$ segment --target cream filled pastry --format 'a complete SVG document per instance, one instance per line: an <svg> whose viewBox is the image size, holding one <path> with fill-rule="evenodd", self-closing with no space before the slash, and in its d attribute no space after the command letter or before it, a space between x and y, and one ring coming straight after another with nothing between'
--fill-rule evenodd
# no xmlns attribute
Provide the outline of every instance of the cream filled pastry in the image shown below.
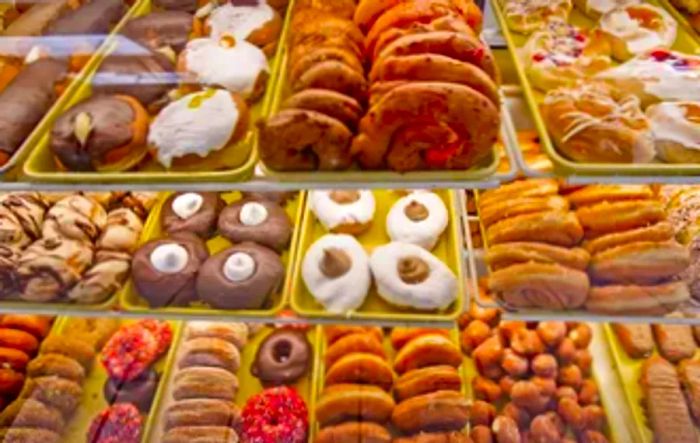
<svg viewBox="0 0 700 443"><path fill-rule="evenodd" d="M685 102L665 102L650 106L646 111L653 133L658 157L667 162L676 163L700 163L700 102L683 101Z"/></svg>
<svg viewBox="0 0 700 443"><path fill-rule="evenodd" d="M328 230L335 233L345 233L357 235L365 231L370 227L375 211L375 200L372 191L366 190L319 190L310 192L309 199L310 208L324 227Z"/></svg>
<svg viewBox="0 0 700 443"><path fill-rule="evenodd" d="M161 216L161 223L164 231L170 234L177 232L191 232L204 239L209 238L216 229L219 212L226 205L217 192L180 192L170 195L163 205Z"/></svg>
<svg viewBox="0 0 700 443"><path fill-rule="evenodd" d="M655 102L669 100L700 101L700 57L664 49L655 49L632 59L616 67L604 71L596 75L597 79L603 80L621 90L637 96L645 107Z"/></svg>
<svg viewBox="0 0 700 443"><path fill-rule="evenodd" d="M363 303L369 290L371 282L371 277L367 254L359 242L352 236L345 234L327 234L312 244L307 251L302 264L302 277L307 288L314 298L329 312L338 314L349 313L359 308Z"/></svg>
<svg viewBox="0 0 700 443"><path fill-rule="evenodd" d="M375 248L369 261L379 295L389 303L403 307L410 307L423 310L433 310L446 308L455 301L457 294L457 279L453 272L441 261L431 253L420 247L413 244L398 242L391 243Z"/></svg>
<svg viewBox="0 0 700 443"><path fill-rule="evenodd" d="M251 242L244 242L211 256L201 267L197 279L197 292L201 300L216 308L227 309L259 309L263 307L269 296L279 290L284 278L284 268L280 256L272 250Z"/></svg>
<svg viewBox="0 0 700 443"><path fill-rule="evenodd" d="M222 87L232 92L240 94L250 102L257 100L263 94L269 75L269 68L266 56L259 48L244 40L235 40L231 35L224 35L218 39L212 38L203 38L190 40L180 56L179 70L193 74L193 83Z"/></svg>
<svg viewBox="0 0 700 443"><path fill-rule="evenodd" d="M509 28L514 31L519 33L528 34L543 27L549 20L558 18L566 21L572 8L571 0L501 0L506 21Z"/></svg>
<svg viewBox="0 0 700 443"><path fill-rule="evenodd" d="M626 60L634 56L656 48L670 48L675 41L677 32L677 23L664 9L647 4L638 4L613 9L602 16L599 23L599 28L608 38L610 42L613 56L619 60Z"/></svg>
<svg viewBox="0 0 700 443"><path fill-rule="evenodd" d="M574 6L586 15L593 18L597 19L602 15L609 12L614 9L630 5L639 4L641 0L574 0Z"/></svg>
<svg viewBox="0 0 700 443"><path fill-rule="evenodd" d="M227 165L228 156L235 156L235 142L243 138L247 131L249 110L244 101L236 95L224 90L210 89L200 92L189 94L171 103L162 110L151 123L147 141L154 151L158 161L167 168L176 167L202 169L208 166L218 170Z"/></svg>
<svg viewBox="0 0 700 443"><path fill-rule="evenodd" d="M444 203L438 195L431 192L414 192L398 200L391 208L386 219L386 230L392 241L411 243L429 250L433 249L448 224L448 213Z"/></svg>
<svg viewBox="0 0 700 443"><path fill-rule="evenodd" d="M271 55L282 28L282 20L278 13L263 0L237 0L227 2L209 11L205 9L198 12L199 17L208 15L205 21L205 32L212 38L216 40L227 34L232 36L238 41L246 40L252 44L265 49L266 54Z"/></svg>
<svg viewBox="0 0 700 443"><path fill-rule="evenodd" d="M280 252L285 249L291 239L292 227L291 220L283 208L274 202L265 199L257 200L248 198L239 200L229 205L221 212L218 222L218 227L221 234L235 244L249 240Z"/></svg>

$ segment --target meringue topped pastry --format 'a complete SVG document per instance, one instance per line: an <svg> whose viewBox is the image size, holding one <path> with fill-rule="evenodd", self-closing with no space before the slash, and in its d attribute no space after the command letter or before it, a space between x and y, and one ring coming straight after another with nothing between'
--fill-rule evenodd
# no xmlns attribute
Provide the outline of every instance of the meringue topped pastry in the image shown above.
<svg viewBox="0 0 700 443"><path fill-rule="evenodd" d="M198 16L205 15L208 11L205 26L211 38L218 39L224 35L231 35L237 40L246 40L259 47L264 47L277 40L278 35L281 30L281 18L277 12L267 4L266 0L250 0L242 1L236 0L226 2L210 11L202 10L198 11Z"/></svg>
<svg viewBox="0 0 700 443"><path fill-rule="evenodd" d="M372 191L366 190L318 190L310 192L309 199L310 208L316 216L319 221L328 231L336 233L345 233L357 235L365 231L370 227L375 211L375 199Z"/></svg>
<svg viewBox="0 0 700 443"><path fill-rule="evenodd" d="M399 241L414 244L429 250L433 249L448 224L448 212L441 198L436 193L419 191L400 198L391 208L386 219L386 230L392 241Z"/></svg>
<svg viewBox="0 0 700 443"><path fill-rule="evenodd" d="M371 278L367 255L362 246L354 237L346 234L327 234L312 244L307 251L302 264L302 278L307 288L314 298L329 312L338 314L349 313L359 308L363 303L370 288Z"/></svg>
<svg viewBox="0 0 700 443"><path fill-rule="evenodd" d="M292 232L292 224L290 218L282 207L274 202L263 199L259 200L248 198L237 201L229 205L221 212L218 222L218 227L221 234L232 242L237 243L248 241L252 241L280 252L286 248L289 243Z"/></svg>
<svg viewBox="0 0 700 443"><path fill-rule="evenodd" d="M651 106L645 111L650 122L658 157L667 162L678 163L700 163L700 101L684 101L680 102L664 102Z"/></svg>
<svg viewBox="0 0 700 443"><path fill-rule="evenodd" d="M615 8L602 16L599 23L599 27L608 37L611 43L613 56L619 60L626 60L634 56L656 48L670 48L675 41L677 33L677 23L664 9L647 4L638 4Z"/></svg>
<svg viewBox="0 0 700 443"><path fill-rule="evenodd" d="M215 230L219 213L224 206L224 202L217 192L181 192L173 194L165 201L161 215L161 222L164 231L171 234L177 232L191 232L205 239L209 238Z"/></svg>
<svg viewBox="0 0 700 443"><path fill-rule="evenodd" d="M588 16L597 19L602 15L614 9L630 5L639 4L641 0L574 0L575 7Z"/></svg>

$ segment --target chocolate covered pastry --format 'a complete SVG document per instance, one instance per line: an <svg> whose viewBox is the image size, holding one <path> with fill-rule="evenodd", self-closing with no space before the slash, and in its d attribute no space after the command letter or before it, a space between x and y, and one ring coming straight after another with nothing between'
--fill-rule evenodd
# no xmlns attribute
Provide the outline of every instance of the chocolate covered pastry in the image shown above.
<svg viewBox="0 0 700 443"><path fill-rule="evenodd" d="M259 309L263 307L268 297L280 288L284 278L284 267L279 255L272 250L251 242L244 242L213 255L201 266L197 281L197 292L200 298L215 308L228 309Z"/></svg>
<svg viewBox="0 0 700 443"><path fill-rule="evenodd" d="M259 346L253 363L250 372L264 383L276 384L291 384L298 380L307 373L312 355L311 345L304 332L287 329L277 329L265 337Z"/></svg>
<svg viewBox="0 0 700 443"><path fill-rule="evenodd" d="M68 67L66 62L52 59L41 59L35 62L25 65L19 73L0 94L0 148L0 164L6 163L28 136L50 108L57 97L54 86L65 78Z"/></svg>
<svg viewBox="0 0 700 443"><path fill-rule="evenodd" d="M182 11L186 12L193 13L201 6L198 0L154 0L153 5L161 9L169 11Z"/></svg>
<svg viewBox="0 0 700 443"><path fill-rule="evenodd" d="M171 195L164 203L161 215L161 223L164 231L170 234L178 232L189 232L207 240L215 231L219 214L225 204L217 192L180 192Z"/></svg>
<svg viewBox="0 0 700 443"><path fill-rule="evenodd" d="M77 35L81 34L90 35L108 34L113 26L117 24L122 17L126 12L126 7L122 0L93 0L83 4L78 8L70 11L61 16L48 27L46 35Z"/></svg>
<svg viewBox="0 0 700 443"><path fill-rule="evenodd" d="M187 43L192 32L194 18L192 14L182 11L156 11L143 16L132 19L125 25L121 32L122 35L146 46L153 50L157 50L164 47L170 47L177 53L181 52Z"/></svg>
<svg viewBox="0 0 700 443"><path fill-rule="evenodd" d="M3 36L38 36L42 35L48 26L59 16L69 9L69 0L55 0L47 2L38 2L34 3L16 19L10 23L2 33Z"/></svg>
<svg viewBox="0 0 700 443"><path fill-rule="evenodd" d="M47 213L42 228L42 238L63 237L79 241L91 243L97 239L107 224L107 214L102 206L90 198L78 194L74 194L64 198L52 206Z"/></svg>
<svg viewBox="0 0 700 443"><path fill-rule="evenodd" d="M281 252L289 243L292 231L292 224L287 214L282 207L268 200L260 200L242 199L231 204L224 209L219 216L218 227L221 234L234 243L249 241L255 242Z"/></svg>
<svg viewBox="0 0 700 443"><path fill-rule="evenodd" d="M210 256L203 241L193 234L182 232L168 238L151 241L142 246L134 255L132 261L132 277L137 291L152 307L175 306L185 306L197 299L197 295L195 285L198 272L202 264Z"/></svg>
<svg viewBox="0 0 700 443"><path fill-rule="evenodd" d="M298 192L292 191L263 191L259 192L255 191L249 191L247 192L241 192L242 198L247 199L259 200L263 199L271 201L276 203L280 205L284 205L289 201L295 198Z"/></svg>
<svg viewBox="0 0 700 443"><path fill-rule="evenodd" d="M107 379L103 388L104 399L110 404L119 403L129 403L133 404L141 411L146 412L150 409L158 384L159 376L154 370L148 369L135 379L130 381L122 381L109 378Z"/></svg>

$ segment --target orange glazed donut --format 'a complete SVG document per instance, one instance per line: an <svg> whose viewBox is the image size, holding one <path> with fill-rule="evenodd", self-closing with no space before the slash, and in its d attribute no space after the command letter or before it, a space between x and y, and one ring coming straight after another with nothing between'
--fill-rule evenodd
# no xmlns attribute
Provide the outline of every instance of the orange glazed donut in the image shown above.
<svg viewBox="0 0 700 443"><path fill-rule="evenodd" d="M324 328L325 333L328 345L331 345L339 339L347 335L357 333L370 334L376 338L380 343L383 339L384 335L382 329L378 327L352 326L329 326Z"/></svg>
<svg viewBox="0 0 700 443"><path fill-rule="evenodd" d="M388 421L394 408L395 404L391 396L377 386L349 384L340 384L328 387L324 390L316 406L316 418L320 425L324 426L350 420L367 421L381 423Z"/></svg>
<svg viewBox="0 0 700 443"><path fill-rule="evenodd" d="M469 404L460 392L450 391L440 391L411 398L398 404L394 410L391 419L394 426L404 433L416 433L421 431L442 430L460 430L466 426L469 418Z"/></svg>
<svg viewBox="0 0 700 443"><path fill-rule="evenodd" d="M2 328L0 331L0 346L19 350L31 355L38 349L39 344L36 338L31 333L16 329Z"/></svg>
<svg viewBox="0 0 700 443"><path fill-rule="evenodd" d="M51 326L52 317L33 315L8 314L1 317L0 320L0 327L6 328L17 329L27 332L39 339L44 338L48 333Z"/></svg>
<svg viewBox="0 0 700 443"><path fill-rule="evenodd" d="M422 433L414 436L398 438L393 440L393 443L472 443L472 439L464 433L454 431L452 432Z"/></svg>
<svg viewBox="0 0 700 443"><path fill-rule="evenodd" d="M414 328L394 327L391 332L390 338L393 349L399 350L410 341L420 336L430 334L438 334L447 337L449 336L449 331L445 329L429 328Z"/></svg>
<svg viewBox="0 0 700 443"><path fill-rule="evenodd" d="M411 370L403 374L394 384L394 394L397 401L402 401L410 398L429 393L443 390L456 391L460 391L461 387L461 378L458 372L454 367L446 365L440 366L431 366L423 368Z"/></svg>
<svg viewBox="0 0 700 443"><path fill-rule="evenodd" d="M0 396L13 396L19 393L23 387L25 378L23 374L8 368L0 368Z"/></svg>
<svg viewBox="0 0 700 443"><path fill-rule="evenodd" d="M13 369L19 371L23 371L29 362L29 357L26 353L22 351L17 349L1 347L0 350L0 367Z"/></svg>
<svg viewBox="0 0 700 443"><path fill-rule="evenodd" d="M364 333L353 333L342 337L336 341L332 345L328 347L325 353L325 363L327 368L331 367L338 359L348 354L358 352L373 354L382 358L387 358L380 341L378 341L375 335Z"/></svg>
<svg viewBox="0 0 700 443"><path fill-rule="evenodd" d="M365 384L377 386L387 391L392 388L394 375L391 368L384 358L368 353L351 353L337 360L334 365L329 368L326 374L325 385L333 385L346 383L361 384Z"/></svg>
<svg viewBox="0 0 700 443"><path fill-rule="evenodd" d="M327 427L319 431L314 443L388 443L392 441L390 433L382 426L378 424L369 422L348 422L338 425Z"/></svg>
<svg viewBox="0 0 700 443"><path fill-rule="evenodd" d="M443 335L435 334L428 334L416 338L411 341L397 353L394 363L394 368L397 373L402 374L410 370L428 366L441 365L447 365L455 367L459 367L462 361L462 356L458 347L449 339Z"/></svg>

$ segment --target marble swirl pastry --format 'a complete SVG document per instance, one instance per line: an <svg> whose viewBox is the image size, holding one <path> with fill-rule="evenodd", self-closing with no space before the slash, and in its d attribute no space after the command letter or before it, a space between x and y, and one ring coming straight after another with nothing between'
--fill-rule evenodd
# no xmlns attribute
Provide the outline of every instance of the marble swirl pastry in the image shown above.
<svg viewBox="0 0 700 443"><path fill-rule="evenodd" d="M93 0L82 4L82 5L76 9L71 10L62 15L51 24L47 30L46 35L91 35L108 34L112 27L116 25L126 12L127 8L122 0Z"/></svg>
<svg viewBox="0 0 700 443"><path fill-rule="evenodd" d="M356 235L366 231L371 225L374 216L376 203L372 190L314 190L309 193L309 206L321 224L329 231L335 233L344 233Z"/></svg>
<svg viewBox="0 0 700 443"><path fill-rule="evenodd" d="M184 11L166 11L155 11L140 17L133 18L125 25L121 32L122 35L146 46L152 50L157 50L168 47L178 53L184 48L193 31L193 24L194 18L192 14Z"/></svg>
<svg viewBox="0 0 700 443"><path fill-rule="evenodd" d="M42 229L43 238L60 237L65 237L76 240L88 242L95 242L107 224L107 213L101 205L92 199L78 194L73 194L62 199L52 206L46 214L45 220Z"/></svg>
<svg viewBox="0 0 700 443"><path fill-rule="evenodd" d="M105 301L123 287L123 285L129 275L131 258L130 254L122 252L105 250L96 252L94 263L85 271L80 280L67 294L68 299L81 304L97 304Z"/></svg>
<svg viewBox="0 0 700 443"><path fill-rule="evenodd" d="M257 350L250 372L262 382L276 385L283 384L293 384L308 372L313 350L304 332L288 329L276 329L264 338Z"/></svg>
<svg viewBox="0 0 700 443"><path fill-rule="evenodd" d="M351 312L359 308L363 303L368 293L371 282L371 277L367 254L360 243L352 236L345 234L327 234L319 239L310 246L303 259L301 274L304 282L308 290L317 301L329 312L338 314Z"/></svg>
<svg viewBox="0 0 700 443"><path fill-rule="evenodd" d="M222 210L219 216L218 225L219 233L235 244L246 241L252 241L280 252L286 248L290 241L292 230L292 224L288 215L282 207L268 200L260 200L242 199L231 204Z"/></svg>
<svg viewBox="0 0 700 443"><path fill-rule="evenodd" d="M0 194L0 207L10 212L14 216L22 231L29 239L34 240L38 239L42 234L42 227L48 206L42 194L35 192L13 192L9 193Z"/></svg>
<svg viewBox="0 0 700 443"><path fill-rule="evenodd" d="M393 242L374 249L370 257L369 262L377 287L378 294L388 302L396 306L407 307L424 310L433 310L446 308L455 301L457 294L457 279L453 272L439 259L421 247L411 244L399 242Z"/></svg>
<svg viewBox="0 0 700 443"><path fill-rule="evenodd" d="M143 224L140 218L129 208L118 208L108 212L106 226L96 243L97 248L101 250L120 251L128 253L132 253L137 249L139 238L143 229Z"/></svg>
<svg viewBox="0 0 700 443"><path fill-rule="evenodd" d="M425 192L417 191L401 198L391 207L386 219L386 229L392 241L399 241L414 244L429 250L434 248L448 224L448 214L446 206L439 196L431 192Z"/></svg>
<svg viewBox="0 0 700 443"><path fill-rule="evenodd" d="M211 256L200 268L196 284L197 292L201 300L215 308L226 309L259 309L264 306L269 296L277 292L281 287L284 277L284 266L279 255L269 248L250 242L243 242Z"/></svg>
<svg viewBox="0 0 700 443"><path fill-rule="evenodd" d="M210 255L203 241L193 234L183 232L175 234L168 238L150 241L141 247L134 255L132 262L132 278L137 291L152 307L175 306L186 306L197 299L196 286L197 274L202 264Z"/></svg>
<svg viewBox="0 0 700 443"><path fill-rule="evenodd" d="M217 192L179 192L169 196L163 205L161 216L161 224L164 231L170 234L178 232L190 232L204 239L211 237L216 229L219 214L225 204Z"/></svg>

